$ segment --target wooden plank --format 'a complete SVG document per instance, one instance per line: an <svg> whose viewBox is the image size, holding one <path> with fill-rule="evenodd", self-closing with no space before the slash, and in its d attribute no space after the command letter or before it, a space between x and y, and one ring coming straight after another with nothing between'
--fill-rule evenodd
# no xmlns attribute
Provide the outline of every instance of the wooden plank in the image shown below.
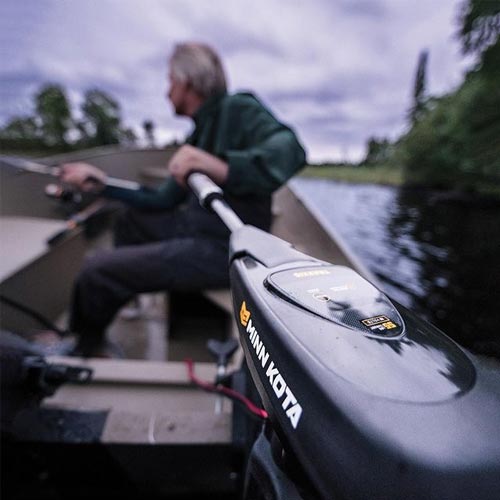
<svg viewBox="0 0 500 500"><path fill-rule="evenodd" d="M176 444L220 444L231 443L232 423L230 413L215 414L214 412L203 411L184 413L154 413L144 415L123 411L112 411L108 417L101 441L107 443L125 443Z"/></svg>
<svg viewBox="0 0 500 500"><path fill-rule="evenodd" d="M73 366L81 366L91 368L93 372L92 380L94 384L104 383L144 385L190 385L187 372L187 365L183 362L167 362L145 360L81 358L60 356L52 356L47 358L50 363L60 363ZM196 375L205 380L215 380L216 368L214 363L197 362L195 366Z"/></svg>

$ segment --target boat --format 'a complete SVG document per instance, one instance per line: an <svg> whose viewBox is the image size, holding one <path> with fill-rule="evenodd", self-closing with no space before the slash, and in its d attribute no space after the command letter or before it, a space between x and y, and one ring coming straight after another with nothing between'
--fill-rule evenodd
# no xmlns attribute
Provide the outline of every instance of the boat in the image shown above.
<svg viewBox="0 0 500 500"><path fill-rule="evenodd" d="M238 349L223 368L216 358L221 349L232 349L230 340L240 337L245 314L250 315L240 298L241 289L234 291L234 305L229 290L202 290L198 295L179 296L163 293L142 297L143 310L139 318L117 317L108 334L125 351L126 359L83 359L57 355L39 358L28 342L11 342L23 355L23 365L30 378L30 405L19 403L11 410L9 431L3 434L3 491L7 498L84 498L95 495L116 498L240 498L244 490L247 498L259 498L256 488L267 486L258 479L280 482L269 488L285 498L303 498L291 495L290 478L276 467L269 475L259 473L260 468L272 467L252 451L261 436L265 414L246 416L251 404L261 404L250 376L255 380L255 366L243 363L244 351L250 360L249 347ZM63 323L69 295L55 293L56 289L68 290L85 254L109 244L108 229L91 231L90 239L82 225L69 231L61 220L61 207L41 195L46 178L37 174L25 174L31 181L23 197L14 194L15 177L12 186L12 206L1 213L11 225L40 222L36 236L38 244L17 244L38 250L12 266L0 284L1 295L10 298L8 322L1 327L25 337L39 317ZM334 263L354 271L369 283L377 282L334 231L325 229L321 216L287 184L274 194L272 234L294 245L293 255L312 256L304 275L322 275L326 271L309 267L316 263ZM165 165L171 150L100 150L43 159L48 166L75 159L92 162L114 176L155 186L167 175ZM446 341L451 356L442 360L441 375L448 378L447 366L466 372L465 381L458 372L449 374L451 385L466 393L474 376L467 357ZM230 373L230 393L244 398L225 399L212 390L215 381ZM427 408L436 404L449 385L421 395ZM497 439L485 453L485 468L500 453ZM18 201L40 195L39 208L32 212ZM490 487L491 479L480 467L471 474ZM210 336L217 340L211 354L205 345ZM382 328L376 318L366 318L373 328ZM404 359L397 351L388 353L393 359ZM33 383L45 393L33 395ZM44 243L62 232L50 247ZM399 474L404 476L406 464L401 461ZM495 413L495 403L490 400L488 409ZM97 200L87 200L86 211ZM310 485L305 478L301 486L307 490ZM45 215L39 222L31 217ZM248 327L255 339L256 329ZM287 391L288 405L293 398ZM383 395L383 387L374 388ZM405 498L413 497L403 490Z"/></svg>
<svg viewBox="0 0 500 500"><path fill-rule="evenodd" d="M234 498L241 491L249 428L240 412L235 414L230 401L220 401L220 396L204 392L190 382L183 358L189 356L194 360L197 377L214 381L217 367L206 347L208 321L212 335L220 340L237 335L229 290L203 290L199 297L188 296L170 297L165 293L141 297L144 310L141 318L135 320L117 319L110 329L110 337L122 346L128 358L119 360L83 359L55 356L46 358L49 364L86 367L92 370L92 380L86 384L63 384L54 394L44 398L33 419L26 416L27 410L17 415L15 453L7 446L4 461L19 463L17 458L23 457L21 470L8 468L7 492L23 498L42 498L43 492L56 491L58 496L88 495L98 482L100 494L130 496L133 491L155 496L181 497L188 493L199 498ZM0 286L1 295L51 321L63 324L73 281L86 254L109 244L109 226L88 237L89 228L82 225L66 232L65 220L77 207L47 198L44 193L49 180L46 175L3 168L2 172L2 272ZM273 234L292 242L297 248L324 260L339 262L369 274L340 240L334 238L303 203L289 185L275 193L273 205ZM172 150L122 150L114 148L92 150L41 159L47 166L69 161L88 161L102 168L110 175L154 186L167 175L165 166ZM29 339L29 333L43 327L36 318L10 303L2 302L2 328ZM89 463L98 464L99 481L95 472L81 474L82 448ZM234 356L228 370L236 370L242 362L241 348ZM33 432L32 419L45 421L45 427ZM53 246L46 242L62 231L65 236ZM84 427L88 432L74 430L81 420ZM54 432L54 418L62 432ZM61 452L67 459L61 463Z"/></svg>

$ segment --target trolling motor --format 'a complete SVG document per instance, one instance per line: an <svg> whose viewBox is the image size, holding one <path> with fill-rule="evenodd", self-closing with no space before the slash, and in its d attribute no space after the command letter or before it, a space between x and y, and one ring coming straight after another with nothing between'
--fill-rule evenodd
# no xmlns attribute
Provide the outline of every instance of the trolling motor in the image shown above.
<svg viewBox="0 0 500 500"><path fill-rule="evenodd" d="M234 309L247 364L269 418L251 453L246 479L245 498L306 499L312 498L333 499L497 499L500 491L500 376L479 365L476 360L440 331L388 297L351 269L321 261L297 251L287 242L243 223L223 200L221 189L200 173L193 173L187 181L204 206L216 212L232 232L230 246L230 277Z"/></svg>

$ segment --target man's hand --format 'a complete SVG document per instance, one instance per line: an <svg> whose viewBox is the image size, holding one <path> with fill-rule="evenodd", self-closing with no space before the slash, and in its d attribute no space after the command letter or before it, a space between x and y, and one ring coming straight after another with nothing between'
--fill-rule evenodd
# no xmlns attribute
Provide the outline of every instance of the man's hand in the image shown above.
<svg viewBox="0 0 500 500"><path fill-rule="evenodd" d="M60 166L60 174L59 174L61 181L75 187L80 190L86 192L99 192L103 190L106 184L107 178L106 174L98 168L89 164L81 162L76 162L74 163L67 163Z"/></svg>
<svg viewBox="0 0 500 500"><path fill-rule="evenodd" d="M223 185L227 178L229 169L227 163L217 157L191 145L184 145L176 152L169 162L168 167L171 174L179 184L185 187L187 178L190 173L194 171L200 172L205 174L213 180L217 185Z"/></svg>

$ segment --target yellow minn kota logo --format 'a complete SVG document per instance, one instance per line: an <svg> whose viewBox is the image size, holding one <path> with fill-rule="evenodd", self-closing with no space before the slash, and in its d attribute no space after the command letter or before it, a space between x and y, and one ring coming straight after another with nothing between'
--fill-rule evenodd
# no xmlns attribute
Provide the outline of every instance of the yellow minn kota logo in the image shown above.
<svg viewBox="0 0 500 500"><path fill-rule="evenodd" d="M240 310L240 321L243 326L246 327L250 318L251 315L250 311L247 310L245 301L243 301Z"/></svg>

